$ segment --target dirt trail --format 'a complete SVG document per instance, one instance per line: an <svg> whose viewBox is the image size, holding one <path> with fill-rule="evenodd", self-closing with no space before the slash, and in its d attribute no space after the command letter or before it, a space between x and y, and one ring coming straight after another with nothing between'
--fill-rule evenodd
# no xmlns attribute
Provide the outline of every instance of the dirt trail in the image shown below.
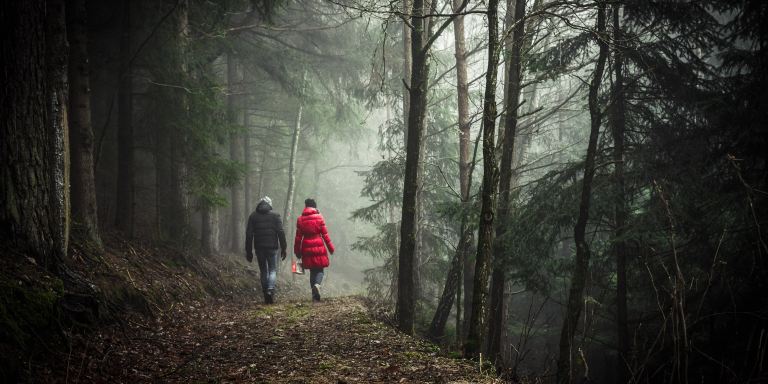
<svg viewBox="0 0 768 384"><path fill-rule="evenodd" d="M304 383L482 382L491 384L495 379L478 374L476 365L463 361L440 356L434 345L403 335L392 328L372 319L359 298L330 298L316 305L306 301L285 302L267 306L262 304L200 303L173 308L149 324L134 320L121 327L113 326L80 341L73 351L62 358L58 368L52 367L40 373L43 382L172 382L230 383L251 382Z"/></svg>

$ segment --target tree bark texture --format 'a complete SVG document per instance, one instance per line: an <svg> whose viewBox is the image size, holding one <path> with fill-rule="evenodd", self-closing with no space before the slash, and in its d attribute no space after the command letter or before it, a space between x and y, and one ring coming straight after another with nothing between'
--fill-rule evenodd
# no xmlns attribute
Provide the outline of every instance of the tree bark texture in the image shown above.
<svg viewBox="0 0 768 384"><path fill-rule="evenodd" d="M56 268L66 253L68 235L67 158L67 118L66 91L67 51L63 1L24 1L0 2L0 22L6 29L6 34L0 42L0 54L3 58L0 73L0 97L3 101L0 111L0 233L0 239L11 248L34 257L48 269Z"/></svg>
<svg viewBox="0 0 768 384"><path fill-rule="evenodd" d="M130 0L122 0L121 31L119 53L120 66L118 84L118 123L117 144L118 148L117 165L117 192L115 224L117 228L130 236L134 235L134 174L135 170L134 155L134 136L132 120L133 106L132 91L131 42L131 14Z"/></svg>
<svg viewBox="0 0 768 384"><path fill-rule="evenodd" d="M620 22L620 7L616 5L612 8L613 24L613 68L614 72L613 93L610 120L611 130L614 146L612 155L614 163L615 202L614 213L615 227L613 248L616 260L617 289L616 293L617 311L616 316L618 355L617 368L617 383L627 383L630 376L629 363L630 338L628 329L627 312L627 284L626 257L627 247L624 239L627 216L627 209L625 197L624 161L625 105L623 62L623 57L620 47L623 40Z"/></svg>
<svg viewBox="0 0 768 384"><path fill-rule="evenodd" d="M241 252L243 244L242 235L245 229L245 221L243 213L243 191L241 183L234 183L230 190L230 206L231 210L230 214L231 242L229 246L230 250L234 252ZM226 100L227 116L227 120L231 126L240 126L240 121L238 118L237 98L235 94L237 80L237 68L236 61L231 53L227 57L227 83L228 91ZM237 131L230 134L230 160L239 163L243 162L243 146L241 140L241 134Z"/></svg>
<svg viewBox="0 0 768 384"><path fill-rule="evenodd" d="M67 5L67 34L70 46L69 57L69 130L71 163L71 198L72 218L79 236L83 239L100 248L101 244L98 229L98 222L96 192L94 172L94 135L91 122L89 57L87 47L87 20L85 4L85 0L68 0Z"/></svg>
<svg viewBox="0 0 768 384"><path fill-rule="evenodd" d="M420 160L426 108L427 88L429 68L424 43L425 18L420 15L424 14L425 5L423 0L414 0L411 20L412 30L412 39L411 52L412 58L411 79L409 93L410 102L408 113L406 156L401 224L400 241L398 257L398 286L396 312L399 329L409 335L413 334L415 303L414 263L415 259L416 242L417 208L416 200L421 184L418 169Z"/></svg>
<svg viewBox="0 0 768 384"><path fill-rule="evenodd" d="M186 90L183 86L186 78L186 56L188 33L188 0L182 0L173 4L176 8L170 20L167 47L165 51L167 60L159 78L158 90L163 103L163 109L158 111L160 123L158 128L157 159L159 230L160 237L180 244L184 239L188 224L183 183L184 168L185 130L183 126L187 119Z"/></svg>
<svg viewBox="0 0 768 384"><path fill-rule="evenodd" d="M499 54L498 29L498 0L489 0L487 13L488 29L488 63L484 98L483 121L483 161L484 165L481 198L481 211L479 227L478 247L476 257L471 316L469 320L469 330L465 346L465 356L470 357L475 357L480 353L483 340L483 332L486 327L486 304L488 293L488 281L490 273L490 264L494 242L494 224L498 183L498 172L496 158L495 138L496 124L496 92L497 66Z"/></svg>
<svg viewBox="0 0 768 384"><path fill-rule="evenodd" d="M69 190L70 178L70 167L68 113L68 104L67 100L68 90L67 68L68 60L68 47L66 29L65 0L48 0L46 4L46 41L47 79L50 95L48 105L48 123L52 129L50 141L54 152L54 182L57 186L55 196L52 202L54 217L58 224L59 228L55 233L55 241L62 247L59 253L63 258L67 253L71 222L71 199ZM51 260L47 267L59 267L58 261Z"/></svg>
<svg viewBox="0 0 768 384"><path fill-rule="evenodd" d="M589 215L592 185L595 169L595 160L602 115L598 101L598 97L609 47L605 37L606 23L606 3L601 0L598 4L595 40L599 47L599 53L589 88L588 103L590 115L590 134L584 166L584 174L577 221L574 228L574 239L576 246L576 258L568 296L566 311L561 333L557 371L557 382L563 384L570 383L575 381L572 362L574 356L573 341L583 304L583 296L589 267L590 251L585 235L586 227Z"/></svg>
<svg viewBox="0 0 768 384"><path fill-rule="evenodd" d="M501 358L502 332L506 322L505 298L506 276L506 263L501 260L508 251L508 247L504 243L504 236L511 205L511 189L512 181L515 177L513 167L518 120L518 108L521 91L522 67L521 48L525 38L525 0L507 0L507 21L508 27L512 28L512 32L505 41L507 72L505 88L505 116L500 169L498 217L495 224L496 228L496 236L493 269L491 281L491 298L487 354L499 368L502 363Z"/></svg>

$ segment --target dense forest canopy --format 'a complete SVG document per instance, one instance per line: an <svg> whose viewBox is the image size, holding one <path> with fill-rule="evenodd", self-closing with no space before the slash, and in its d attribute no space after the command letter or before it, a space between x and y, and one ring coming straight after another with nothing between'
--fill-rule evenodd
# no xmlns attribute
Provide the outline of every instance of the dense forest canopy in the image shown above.
<svg viewBox="0 0 768 384"><path fill-rule="evenodd" d="M364 295L370 311L405 334L427 339L455 357L477 361L495 379L513 382L738 383L766 381L768 337L768 163L768 59L766 52L768 5L763 1L511 0L326 0L26 0L0 4L0 23L4 24L0 100L0 236L3 252L0 279L0 371L13 378L34 377L22 362L41 358L40 339L68 340L141 308L184 301L138 288L134 276L114 264L115 258L189 269L185 276L217 286L201 290L220 300L232 270L253 274L245 285L259 286L259 275L245 261L246 225L261 199L268 195L287 236L289 258L279 266L277 293L297 291L293 242L306 197L315 199L336 246L325 284L331 296ZM181 275L151 276L155 288ZM262 291L247 287L251 300L260 300Z"/></svg>

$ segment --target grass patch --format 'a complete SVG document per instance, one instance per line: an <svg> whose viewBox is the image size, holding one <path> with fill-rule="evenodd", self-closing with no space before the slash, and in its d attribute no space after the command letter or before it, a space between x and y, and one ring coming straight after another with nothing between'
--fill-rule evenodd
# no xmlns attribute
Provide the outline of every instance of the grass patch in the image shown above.
<svg viewBox="0 0 768 384"><path fill-rule="evenodd" d="M340 367L342 362L334 355L326 355L323 359L318 365L318 369L322 371L339 371L339 365Z"/></svg>
<svg viewBox="0 0 768 384"><path fill-rule="evenodd" d="M287 324L294 324L309 317L310 313L310 309L309 306L302 304L285 304L281 305L268 305L260 306L249 314L248 318L251 320L261 320L267 317L271 318L274 317L279 317Z"/></svg>
<svg viewBox="0 0 768 384"><path fill-rule="evenodd" d="M363 325L374 325L374 321L367 315L363 313L358 313L354 315L356 324Z"/></svg>

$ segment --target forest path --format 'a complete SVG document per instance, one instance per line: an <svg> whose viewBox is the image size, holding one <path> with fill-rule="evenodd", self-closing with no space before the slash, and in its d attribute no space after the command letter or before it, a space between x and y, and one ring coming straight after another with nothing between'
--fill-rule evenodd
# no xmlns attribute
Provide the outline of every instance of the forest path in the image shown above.
<svg viewBox="0 0 768 384"><path fill-rule="evenodd" d="M437 346L409 337L384 324L372 319L361 300L353 297L327 299L320 303L305 301L279 302L273 306L256 303L238 304L223 302L177 306L149 324L130 320L124 328L115 327L112 332L106 330L87 342L85 351L68 357L68 382L186 382L227 383L252 382L300 383L319 383L474 382L493 383L494 379L478 373L477 366L465 361L439 356Z"/></svg>

